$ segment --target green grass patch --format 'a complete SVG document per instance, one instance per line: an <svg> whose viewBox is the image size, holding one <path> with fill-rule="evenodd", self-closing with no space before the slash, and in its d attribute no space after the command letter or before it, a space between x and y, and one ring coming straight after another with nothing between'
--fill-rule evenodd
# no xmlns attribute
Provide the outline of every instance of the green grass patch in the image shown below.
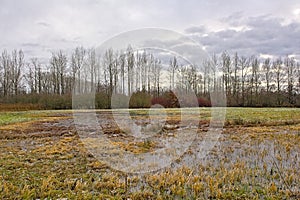
<svg viewBox="0 0 300 200"><path fill-rule="evenodd" d="M300 123L300 108L241 108L229 107L231 108L226 108L226 123L230 125L261 125L287 125Z"/></svg>
<svg viewBox="0 0 300 200"><path fill-rule="evenodd" d="M70 112L71 111L65 110L61 110L63 111L29 111L11 112L0 112L0 126L11 124L14 124L24 122L34 121L42 119L56 115Z"/></svg>

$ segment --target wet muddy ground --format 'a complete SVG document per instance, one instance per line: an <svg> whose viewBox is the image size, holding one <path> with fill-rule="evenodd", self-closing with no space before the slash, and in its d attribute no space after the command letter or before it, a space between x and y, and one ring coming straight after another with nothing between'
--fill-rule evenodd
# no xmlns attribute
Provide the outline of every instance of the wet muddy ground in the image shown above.
<svg viewBox="0 0 300 200"><path fill-rule="evenodd" d="M86 137L81 137L75 124L72 113L58 113L48 120L18 123L18 126L10 125L2 126L0 132L0 197L10 199L23 199L66 198L73 199L77 198L90 199L96 198L109 199L148 199L166 199L170 198L187 199L230 199L234 198L257 199L296 199L300 197L300 123L267 123L253 124L225 123L217 142L205 157L191 161L199 143L193 143L182 157L177 158L172 165L152 173L139 175L127 173L117 170L104 160L99 159L86 145L85 141ZM165 147L162 139L175 138L185 130L196 128L197 140L201 141L209 130L209 118L193 119L196 123L180 125L181 116L171 115L162 126L151 127L149 116L141 114L132 114L131 119L136 125L153 130L155 134L137 141L129 129L120 128L114 121L109 111L97 113L98 124L100 133L94 130L88 130L90 138L97 138L97 135L102 135L114 145L125 151L136 155L154 152ZM194 166L182 166L181 161L194 164Z"/></svg>

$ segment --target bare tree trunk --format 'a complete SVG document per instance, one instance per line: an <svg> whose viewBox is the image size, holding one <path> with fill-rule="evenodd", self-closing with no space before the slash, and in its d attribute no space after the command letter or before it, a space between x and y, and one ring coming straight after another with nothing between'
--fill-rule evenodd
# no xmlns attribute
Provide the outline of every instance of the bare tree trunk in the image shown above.
<svg viewBox="0 0 300 200"><path fill-rule="evenodd" d="M13 88L13 93L14 95L18 95L18 91L21 78L21 71L25 63L24 59L24 55L21 49L18 53L17 50L14 50L12 54L12 58L10 70L11 72L11 77L10 77L12 82Z"/></svg>
<svg viewBox="0 0 300 200"><path fill-rule="evenodd" d="M130 95L132 91L132 71L134 67L134 54L132 49L130 45L127 49L127 77L128 91L128 95Z"/></svg>
<svg viewBox="0 0 300 200"><path fill-rule="evenodd" d="M281 85L283 80L282 75L282 61L280 58L278 59L274 62L273 63L273 69L275 73L275 78L277 89L277 104L280 105L282 104L280 96L281 90Z"/></svg>
<svg viewBox="0 0 300 200"><path fill-rule="evenodd" d="M241 70L241 90L242 100L241 102L242 106L245 106L245 84L247 80L246 81L247 74L247 70L249 66L249 60L245 57L241 57L239 61L240 62Z"/></svg>
<svg viewBox="0 0 300 200"><path fill-rule="evenodd" d="M295 67L295 63L294 58L289 58L287 55L287 58L285 60L285 67L287 78L287 89L288 101L290 105L294 104L294 99L293 95L294 91L294 79Z"/></svg>
<svg viewBox="0 0 300 200"><path fill-rule="evenodd" d="M175 87L175 73L178 68L178 63L176 58L174 55L173 59L170 60L169 68L170 74L170 78L171 86L170 86L173 90Z"/></svg>

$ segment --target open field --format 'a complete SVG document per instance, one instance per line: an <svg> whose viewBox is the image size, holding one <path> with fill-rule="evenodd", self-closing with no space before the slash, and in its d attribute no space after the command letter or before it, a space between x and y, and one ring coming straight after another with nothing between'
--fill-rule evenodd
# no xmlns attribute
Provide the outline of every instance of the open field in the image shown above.
<svg viewBox="0 0 300 200"><path fill-rule="evenodd" d="M226 118L221 136L219 141L206 157L197 161L197 168L186 166L175 168L166 168L157 172L141 175L127 174L113 169L101 160L97 160L87 149L84 145L85 138L79 137L73 122L72 111L37 111L0 113L0 199L7 199L139 199L300 199L300 109L292 108L227 108ZM160 148L159 140L134 142L133 138L114 124L109 110L98 110L97 115L104 134L112 143L120 148L137 155L154 151ZM182 128L177 126L181 119L180 109L167 109L165 113L167 117L167 125L162 126L161 137L176 137L173 132ZM197 134L201 135L208 131L211 117L209 108L200 108L200 116L188 115L183 117L197 124ZM131 118L139 125L146 126L149 122L149 117L153 119L159 119L162 114L154 114L150 117L147 110L138 109L130 111ZM121 115L127 110L118 110L117 114ZM193 113L193 109L189 109L187 113ZM193 152L193 148L188 150Z"/></svg>

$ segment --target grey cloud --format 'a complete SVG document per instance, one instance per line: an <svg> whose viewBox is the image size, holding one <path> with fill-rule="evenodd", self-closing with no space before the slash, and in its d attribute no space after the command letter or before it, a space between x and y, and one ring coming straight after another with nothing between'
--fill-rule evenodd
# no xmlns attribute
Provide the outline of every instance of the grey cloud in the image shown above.
<svg viewBox="0 0 300 200"><path fill-rule="evenodd" d="M50 24L42 21L38 22L36 24L43 27L47 27L47 28L51 26Z"/></svg>
<svg viewBox="0 0 300 200"><path fill-rule="evenodd" d="M237 11L239 12L235 12L228 16L224 17L223 17L219 20L222 22L228 23L232 25L236 25L234 26L240 25L241 20L243 16L243 12L241 11Z"/></svg>
<svg viewBox="0 0 300 200"><path fill-rule="evenodd" d="M21 46L24 47L40 47L41 45L37 43L32 43L28 42L30 43L22 43Z"/></svg>
<svg viewBox="0 0 300 200"><path fill-rule="evenodd" d="M209 52L220 53L224 51L240 52L247 55L253 55L266 54L270 54L278 56L283 56L287 54L300 54L300 23L294 22L290 24L284 25L280 24L281 20L280 18L272 18L268 16L261 16L259 17L255 17L243 19L239 24L245 26L250 27L250 30L241 31L237 31L228 29L217 32L208 32L206 37L194 36L199 42L206 46Z"/></svg>
<svg viewBox="0 0 300 200"><path fill-rule="evenodd" d="M268 0L264 1L254 0L250 2L229 0L225 2L220 0L213 1L193 0L185 2L175 0L130 1L98 0L58 1L60 0L47 1L29 0L25 1L9 0L0 0L0 33L2 41L0 41L1 48L17 48L24 47L34 51L36 57L47 55L44 46L54 49L67 49L79 45L86 46L100 44L114 35L124 31L148 27L160 27L178 31L182 31L201 42L210 52L218 52L229 49L249 53L265 52L269 53L284 54L291 52L300 52L295 46L299 43L299 24L295 23L287 26L281 26L282 17L287 20L292 15L291 8L299 6L298 0L290 0L288 4L284 0L274 1ZM232 26L248 26L251 30L240 32L234 30L214 31L210 32L207 30L214 30L219 28L213 23L217 21ZM208 33L209 37L202 37L204 33ZM198 27L194 24L204 24ZM34 46L34 44L41 44L41 46ZM264 15L259 17L250 16Z"/></svg>
<svg viewBox="0 0 300 200"><path fill-rule="evenodd" d="M207 30L206 29L204 25L200 26L196 26L190 27L186 29L185 30L184 32L189 34L190 33L203 33Z"/></svg>

